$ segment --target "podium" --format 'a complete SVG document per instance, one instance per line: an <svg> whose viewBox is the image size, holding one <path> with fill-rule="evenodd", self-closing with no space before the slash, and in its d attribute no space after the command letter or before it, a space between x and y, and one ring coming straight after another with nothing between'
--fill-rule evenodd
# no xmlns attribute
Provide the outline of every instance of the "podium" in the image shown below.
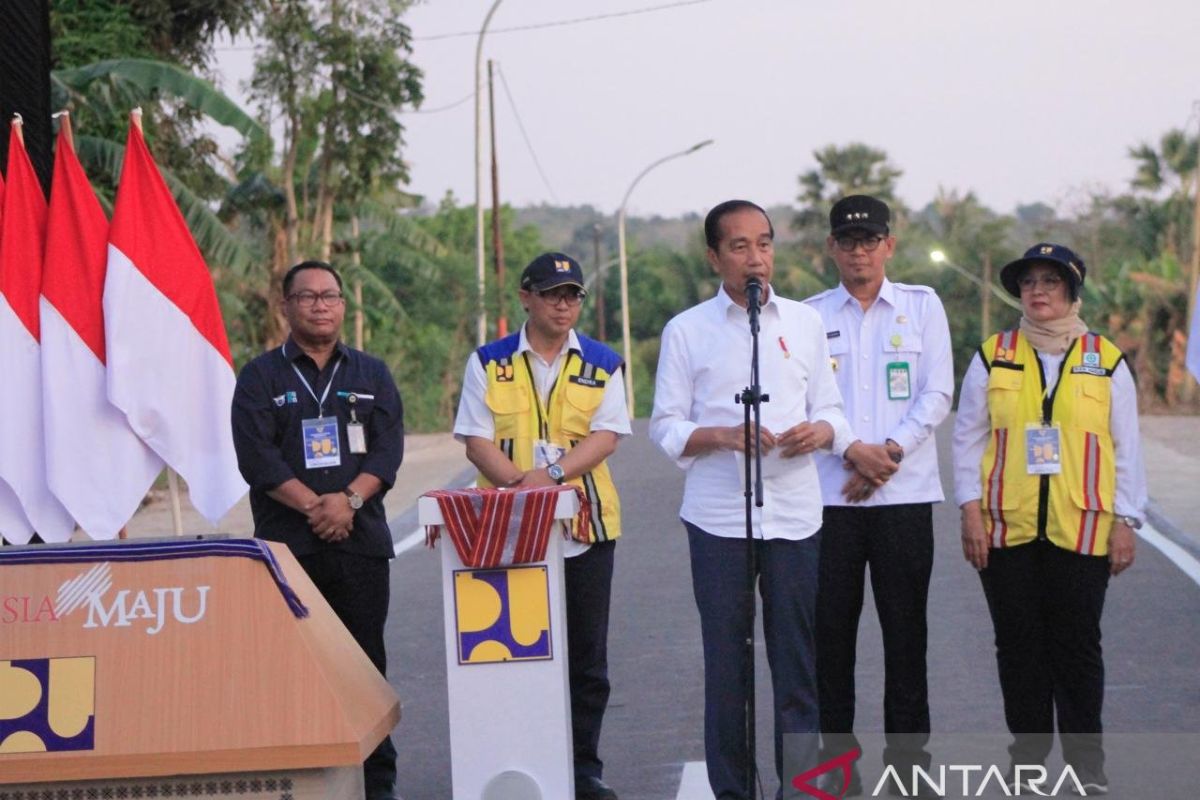
<svg viewBox="0 0 1200 800"><path fill-rule="evenodd" d="M488 568L468 567L448 541L441 548L443 601L453 790L453 800L557 800L574 797L573 753L568 674L562 535L551 533L543 560ZM555 528L579 513L579 498L573 491L559 492L554 510ZM436 498L425 496L418 503L419 522L427 526L443 525L444 520Z"/></svg>
<svg viewBox="0 0 1200 800"><path fill-rule="evenodd" d="M113 797L362 798L361 762L399 721L399 699L342 625L285 546L247 539L210 539L15 547L0 552L0 800L22 797Z"/></svg>

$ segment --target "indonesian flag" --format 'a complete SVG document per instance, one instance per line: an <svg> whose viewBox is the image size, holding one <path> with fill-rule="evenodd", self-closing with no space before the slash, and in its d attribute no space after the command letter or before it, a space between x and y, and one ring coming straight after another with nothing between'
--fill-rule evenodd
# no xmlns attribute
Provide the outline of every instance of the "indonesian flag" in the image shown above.
<svg viewBox="0 0 1200 800"><path fill-rule="evenodd" d="M133 432L124 415L108 401L102 297L106 267L108 221L73 150L68 117L64 117L58 138L47 226L46 248L41 291L43 407L45 428L47 479L53 492L92 539L113 539L133 515L164 464Z"/></svg>
<svg viewBox="0 0 1200 800"><path fill-rule="evenodd" d="M33 530L16 495L4 481L0 478L0 541L6 540L13 543L23 544L30 540ZM0 220L2 220L2 211L5 182L0 176Z"/></svg>
<svg viewBox="0 0 1200 800"><path fill-rule="evenodd" d="M28 521L45 542L69 541L75 523L47 485L43 430L39 303L47 206L42 190L24 147L19 117L11 125L4 211L0 221L0 372L6 383L3 406L4 434L0 451L0 476L19 500ZM10 542L27 543L32 532L19 529L3 531Z"/></svg>
<svg viewBox="0 0 1200 800"><path fill-rule="evenodd" d="M103 304L110 401L124 413L134 432L188 483L192 505L214 525L249 489L238 472L232 438L230 411L235 381L231 355L211 275L143 140L136 111L129 132L109 237Z"/></svg>

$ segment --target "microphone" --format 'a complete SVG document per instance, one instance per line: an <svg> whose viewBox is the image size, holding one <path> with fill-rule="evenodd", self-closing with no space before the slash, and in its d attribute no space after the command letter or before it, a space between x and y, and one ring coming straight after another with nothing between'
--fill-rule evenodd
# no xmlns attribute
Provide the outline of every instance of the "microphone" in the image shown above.
<svg viewBox="0 0 1200 800"><path fill-rule="evenodd" d="M747 300L747 309L752 333L757 334L759 328L758 317L760 309L762 292L762 285L760 280L756 277L751 276L746 280L745 289L745 293Z"/></svg>
<svg viewBox="0 0 1200 800"><path fill-rule="evenodd" d="M762 285L760 280L756 277L751 276L746 280L745 291L749 306L756 309L761 305Z"/></svg>

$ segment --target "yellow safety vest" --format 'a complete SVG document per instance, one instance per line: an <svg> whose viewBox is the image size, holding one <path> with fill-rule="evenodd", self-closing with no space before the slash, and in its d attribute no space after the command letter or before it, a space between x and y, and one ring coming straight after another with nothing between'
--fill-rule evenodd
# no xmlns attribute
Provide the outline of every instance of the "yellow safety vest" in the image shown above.
<svg viewBox="0 0 1200 800"><path fill-rule="evenodd" d="M581 350L570 350L566 355L545 406L539 401L527 353L518 353L519 332L479 348L477 353L483 364L487 378L486 402L493 416L495 427L494 442L519 469L526 470L533 468L535 442L540 438L571 450L591 432L591 420L601 402L607 381L623 364L619 356L605 345L578 334ZM591 542L617 539L621 532L619 499L606 460L587 473L567 482L582 488L592 507ZM480 475L479 486L493 485Z"/></svg>
<svg viewBox="0 0 1200 800"><path fill-rule="evenodd" d="M991 432L981 465L985 525L993 547L1007 547L1042 539L1080 554L1107 555L1115 496L1115 459L1110 427L1111 375L1124 356L1109 340L1095 333L1085 334L1068 347L1055 390L1048 393L1037 352L1016 329L992 336L979 349L989 373L987 395ZM1026 425L1046 422L1061 425L1060 444L1061 473L1051 475L1029 474L1027 467Z"/></svg>

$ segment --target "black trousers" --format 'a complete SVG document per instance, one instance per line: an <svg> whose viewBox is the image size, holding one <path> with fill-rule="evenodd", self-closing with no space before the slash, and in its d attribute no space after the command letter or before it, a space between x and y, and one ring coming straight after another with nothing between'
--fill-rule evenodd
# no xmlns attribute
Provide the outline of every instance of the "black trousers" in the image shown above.
<svg viewBox="0 0 1200 800"><path fill-rule="evenodd" d="M745 539L715 536L684 520L688 535L693 591L701 621L705 691L705 756L710 787L716 800L750 800L745 791L750 767L746 757L745 641L751 635L747 592L747 548ZM772 689L776 775L782 784L789 783L784 774L785 736L791 739L788 756L805 769L815 764L815 735L819 725L816 667L813 651L817 577L821 535L816 535L800 540L772 539L754 540L758 573L757 587L762 600L762 624Z"/></svg>
<svg viewBox="0 0 1200 800"><path fill-rule="evenodd" d="M1051 750L1056 716L1065 760L1081 776L1103 777L1102 722L1104 679L1100 623L1109 577L1108 557L1077 554L1041 540L1028 544L990 550L988 567L979 572L994 626L998 669L1007 725L1014 738L1009 752L1014 764L1041 764Z"/></svg>
<svg viewBox="0 0 1200 800"><path fill-rule="evenodd" d="M327 550L299 557L298 561L355 640L386 679L387 661L384 639L384 628L388 610L390 590L389 559L365 556L334 550ZM389 734L364 761L363 768L366 800L391 800L394 795L396 775L396 751Z"/></svg>
<svg viewBox="0 0 1200 800"><path fill-rule="evenodd" d="M607 657L607 646L611 589L616 541L594 543L585 553L564 560L567 626L569 684L572 718L574 769L576 778L602 776L603 764L597 753L602 724L610 693Z"/></svg>
<svg viewBox="0 0 1200 800"><path fill-rule="evenodd" d="M932 503L864 507L825 506L822 531L817 610L817 668L821 723L825 755L831 758L859 744L853 734L856 701L855 672L858 626L864 602L865 574L868 568L883 639L885 672L884 725L886 740L884 760L908 774L913 764L928 768L931 758L926 749L930 728L926 662L927 640L927 601L933 558Z"/></svg>

